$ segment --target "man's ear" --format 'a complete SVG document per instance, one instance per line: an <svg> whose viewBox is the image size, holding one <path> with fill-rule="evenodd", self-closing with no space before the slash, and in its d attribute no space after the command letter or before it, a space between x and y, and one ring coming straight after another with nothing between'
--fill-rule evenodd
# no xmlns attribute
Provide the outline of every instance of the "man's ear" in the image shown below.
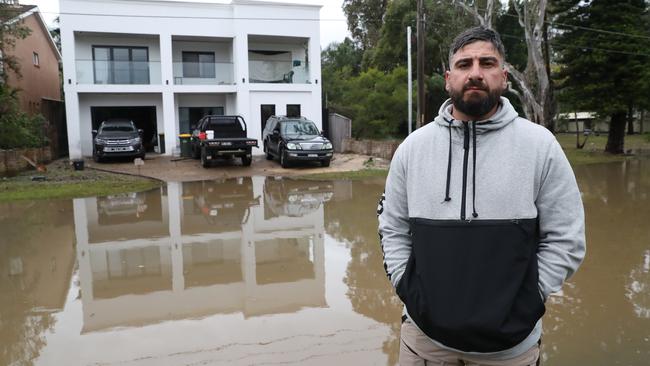
<svg viewBox="0 0 650 366"><path fill-rule="evenodd" d="M506 68L504 68L503 71L503 86L504 90L507 89L508 85L508 72Z"/></svg>

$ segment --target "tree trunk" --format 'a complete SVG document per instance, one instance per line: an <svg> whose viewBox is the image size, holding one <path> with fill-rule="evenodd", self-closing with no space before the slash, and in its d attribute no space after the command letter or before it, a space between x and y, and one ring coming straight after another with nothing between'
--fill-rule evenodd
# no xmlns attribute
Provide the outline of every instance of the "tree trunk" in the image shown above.
<svg viewBox="0 0 650 366"><path fill-rule="evenodd" d="M628 112L627 116L628 120L627 125L627 134L629 135L633 135L634 133L634 124L633 111L633 107L631 103L628 107Z"/></svg>
<svg viewBox="0 0 650 366"><path fill-rule="evenodd" d="M624 142L626 121L626 117L627 113L624 111L619 111L612 114L611 117L609 129L608 138L606 146L605 151L612 154L624 154Z"/></svg>

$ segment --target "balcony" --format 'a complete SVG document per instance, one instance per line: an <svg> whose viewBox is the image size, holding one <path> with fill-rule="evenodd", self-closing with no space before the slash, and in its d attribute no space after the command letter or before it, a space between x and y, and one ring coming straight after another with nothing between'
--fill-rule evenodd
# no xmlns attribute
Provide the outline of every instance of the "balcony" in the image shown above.
<svg viewBox="0 0 650 366"><path fill-rule="evenodd" d="M116 61L94 60L76 60L76 75L78 84L89 84L142 85L157 85L161 84L161 69L160 62L144 61Z"/></svg>
<svg viewBox="0 0 650 366"><path fill-rule="evenodd" d="M172 45L173 76L175 85L234 85L233 49L233 38L211 37L187 36L172 36Z"/></svg>
<svg viewBox="0 0 650 366"><path fill-rule="evenodd" d="M303 84L310 83L309 78L308 66L299 61L276 61L254 60L249 60L249 78L251 83L276 83Z"/></svg>
<svg viewBox="0 0 650 366"><path fill-rule="evenodd" d="M174 84L179 85L233 85L233 63L229 62L174 62L173 68L174 72Z"/></svg>
<svg viewBox="0 0 650 366"><path fill-rule="evenodd" d="M307 84L311 83L310 79L309 64L309 39L298 37L268 36L255 35L249 35L248 42L248 56L249 78L250 83Z"/></svg>

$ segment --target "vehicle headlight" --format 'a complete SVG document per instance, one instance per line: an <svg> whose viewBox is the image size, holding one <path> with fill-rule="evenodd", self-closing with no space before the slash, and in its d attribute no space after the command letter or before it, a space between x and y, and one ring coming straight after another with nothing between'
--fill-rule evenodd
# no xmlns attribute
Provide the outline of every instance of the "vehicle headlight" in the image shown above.
<svg viewBox="0 0 650 366"><path fill-rule="evenodd" d="M328 142L323 145L323 149L332 149L333 147L332 143L330 142Z"/></svg>
<svg viewBox="0 0 650 366"><path fill-rule="evenodd" d="M95 143L99 145L103 145L106 144L106 140L100 138L96 138L95 141Z"/></svg>
<svg viewBox="0 0 650 366"><path fill-rule="evenodd" d="M141 139L140 137L136 137L136 138L131 139L130 138L129 143L133 144L137 144L141 143Z"/></svg>
<svg viewBox="0 0 650 366"><path fill-rule="evenodd" d="M300 145L295 143L287 143L287 148L291 150L294 150L301 149Z"/></svg>

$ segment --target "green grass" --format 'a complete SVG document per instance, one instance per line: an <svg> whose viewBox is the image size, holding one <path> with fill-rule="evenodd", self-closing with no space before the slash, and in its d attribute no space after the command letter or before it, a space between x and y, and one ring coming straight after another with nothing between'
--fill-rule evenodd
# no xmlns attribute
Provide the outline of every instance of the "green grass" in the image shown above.
<svg viewBox="0 0 650 366"><path fill-rule="evenodd" d="M604 152L605 147L607 140L607 135L593 136L589 137L583 149L576 148L576 138L575 134L558 134L556 137L562 146L567 157L572 165L579 165L612 162L619 162L633 157L622 155L614 155ZM650 151L650 140L647 135L633 135L631 136L625 136L625 150L640 151ZM580 135L580 140L581 144L584 140L584 136Z"/></svg>
<svg viewBox="0 0 650 366"><path fill-rule="evenodd" d="M326 173L310 174L296 177L300 179L315 180L362 180L372 178L386 178L388 171L387 169L366 168L358 171L336 172Z"/></svg>
<svg viewBox="0 0 650 366"><path fill-rule="evenodd" d="M156 180L126 175L109 173L88 169L81 171L75 171L63 161L58 161L49 165L47 172L26 171L14 177L0 179L0 202L20 200L63 199L96 196L103 196L129 192L137 192L159 187L162 183ZM32 181L33 176L45 177L45 181Z"/></svg>

